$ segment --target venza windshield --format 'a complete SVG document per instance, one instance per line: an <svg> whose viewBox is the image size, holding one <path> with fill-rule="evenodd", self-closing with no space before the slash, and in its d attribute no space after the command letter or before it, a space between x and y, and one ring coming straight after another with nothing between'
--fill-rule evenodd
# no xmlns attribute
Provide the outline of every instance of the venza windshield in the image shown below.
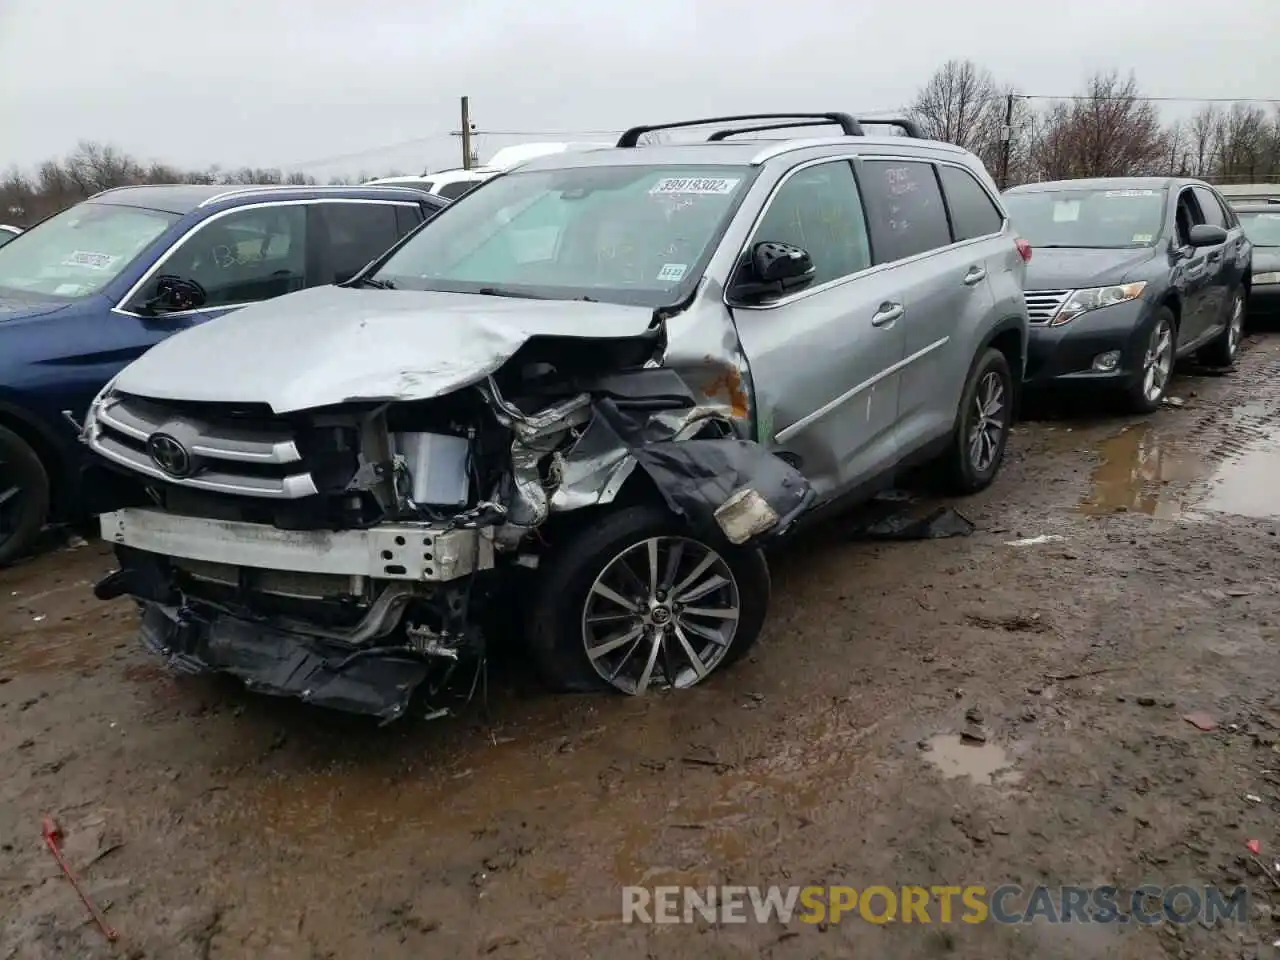
<svg viewBox="0 0 1280 960"><path fill-rule="evenodd" d="M658 307L676 301L683 286L696 280L748 184L753 171L743 167L721 166L680 167L627 165L510 173L485 183L442 212L385 262L372 279L401 288L563 299L589 299Z"/></svg>
<svg viewBox="0 0 1280 960"><path fill-rule="evenodd" d="M1260 247L1280 247L1280 210L1273 212L1238 212L1238 216L1245 234L1254 245Z"/></svg>
<svg viewBox="0 0 1280 960"><path fill-rule="evenodd" d="M118 276L139 254L179 218L174 214L151 210L86 202L78 204L52 217L0 247L0 291L76 299L96 293Z"/></svg>
<svg viewBox="0 0 1280 960"><path fill-rule="evenodd" d="M1022 236L1034 247L1100 248L1106 249L1151 246L1160 233L1164 217L1166 193L1163 189L1118 189L1114 190L1065 190L1004 194L1004 200L1012 222Z"/></svg>

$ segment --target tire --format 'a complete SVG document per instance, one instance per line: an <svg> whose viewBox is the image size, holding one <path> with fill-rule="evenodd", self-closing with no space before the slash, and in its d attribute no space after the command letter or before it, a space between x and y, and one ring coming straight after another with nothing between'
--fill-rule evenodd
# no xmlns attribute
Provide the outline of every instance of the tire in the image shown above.
<svg viewBox="0 0 1280 960"><path fill-rule="evenodd" d="M1238 292L1235 297L1228 325L1218 337L1199 351L1198 359L1207 366L1228 367L1234 364L1243 335L1245 322L1246 302L1243 292Z"/></svg>
<svg viewBox="0 0 1280 960"><path fill-rule="evenodd" d="M47 473L37 454L19 435L0 425L0 566L6 566L25 554L34 546L46 523L50 506L50 485Z"/></svg>
<svg viewBox="0 0 1280 960"><path fill-rule="evenodd" d="M1126 391L1125 404L1131 412L1143 414L1152 412L1161 406L1172 378L1173 367L1176 360L1176 345L1177 327L1173 312L1165 306L1156 311L1146 328L1139 337L1137 350L1139 358L1138 372ZM1167 344L1159 349L1161 356L1154 356L1157 346L1166 342L1161 331L1167 331L1168 339ZM1148 386L1148 374L1151 374L1151 386Z"/></svg>
<svg viewBox="0 0 1280 960"><path fill-rule="evenodd" d="M641 695L658 683L682 689L741 658L759 638L771 595L768 566L760 549L736 547L723 540L695 536L664 506L648 502L605 511L596 523L564 538L548 555L530 602L527 632L529 648L541 678L550 689L566 692L588 692L611 688L632 695ZM645 623L593 588L599 578L616 597L619 589L648 594L649 543L653 541L659 556L659 587L665 582L694 589L716 575L730 584L695 598L701 607L675 604L673 595L662 598L663 616L650 606ZM690 610L732 608L736 600L737 618L710 617ZM667 561L678 542L679 554L676 576L668 576ZM696 671L679 638L683 635L704 669ZM728 643L711 643L705 632L693 633L690 626L702 631L721 631ZM617 562L625 553L635 578L623 578ZM695 578L690 576L709 553L719 558ZM587 614L608 618L588 636ZM592 646L607 648L593 660L587 653L589 639ZM650 643L651 631L662 629L661 640ZM646 663L653 663L648 683L643 684Z"/></svg>
<svg viewBox="0 0 1280 960"><path fill-rule="evenodd" d="M972 494L987 488L994 480L1002 464L1012 421L1015 385L1007 359L999 350L988 348L980 356L972 368L964 388L953 434L948 449L939 460L947 492L960 495ZM972 447L979 424L980 399L982 408L989 411L984 417L981 428L986 439L979 442L979 447Z"/></svg>

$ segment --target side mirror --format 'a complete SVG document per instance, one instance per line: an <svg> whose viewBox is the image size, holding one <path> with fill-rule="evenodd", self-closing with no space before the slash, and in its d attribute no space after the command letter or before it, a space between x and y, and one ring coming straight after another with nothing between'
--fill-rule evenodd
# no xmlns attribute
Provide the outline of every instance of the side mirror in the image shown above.
<svg viewBox="0 0 1280 960"><path fill-rule="evenodd" d="M154 295L141 304L144 311L151 314L176 312L197 309L203 306L207 301L207 295L202 286L194 281L179 277L166 275L158 278Z"/></svg>
<svg viewBox="0 0 1280 960"><path fill-rule="evenodd" d="M779 296L811 283L816 271L809 252L800 247L785 243L765 241L754 244L738 271L739 280L733 284L732 293L738 298L751 299L767 296Z"/></svg>
<svg viewBox="0 0 1280 960"><path fill-rule="evenodd" d="M1228 238L1228 231L1221 226L1206 224L1197 224L1190 228L1188 239L1192 247L1200 248L1224 244Z"/></svg>

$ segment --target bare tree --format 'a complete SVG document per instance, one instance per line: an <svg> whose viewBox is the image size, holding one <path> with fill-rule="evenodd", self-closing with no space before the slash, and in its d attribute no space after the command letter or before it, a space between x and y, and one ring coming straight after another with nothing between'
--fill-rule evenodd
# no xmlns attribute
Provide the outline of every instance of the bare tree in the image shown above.
<svg viewBox="0 0 1280 960"><path fill-rule="evenodd" d="M1081 96L1068 103L1053 105L1046 113L1035 152L1040 173L1051 179L1157 174L1162 172L1167 160L1167 138L1154 103L1141 97L1134 76L1122 79L1115 71L1090 77Z"/></svg>

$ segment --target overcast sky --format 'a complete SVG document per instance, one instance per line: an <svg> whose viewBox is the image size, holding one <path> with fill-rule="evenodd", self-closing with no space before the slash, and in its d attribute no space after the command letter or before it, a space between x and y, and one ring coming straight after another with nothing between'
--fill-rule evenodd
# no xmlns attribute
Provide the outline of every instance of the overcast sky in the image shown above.
<svg viewBox="0 0 1280 960"><path fill-rule="evenodd" d="M1280 98L1280 17L1275 0L1236 0L1208 5L1190 0L1023 0L892 0L889 4L851 0L518 0L218 0L206 4L171 0L0 0L0 166L27 166L69 151L80 138L108 142L137 156L187 166L282 166L323 176L458 165L458 97L468 94L479 129L527 131L533 134L480 139L481 160L508 143L543 139L592 139L629 124L708 114L779 110L875 110L905 104L935 67L952 56L970 57L1030 95L1072 93L1092 69L1133 69L1148 96Z"/></svg>

